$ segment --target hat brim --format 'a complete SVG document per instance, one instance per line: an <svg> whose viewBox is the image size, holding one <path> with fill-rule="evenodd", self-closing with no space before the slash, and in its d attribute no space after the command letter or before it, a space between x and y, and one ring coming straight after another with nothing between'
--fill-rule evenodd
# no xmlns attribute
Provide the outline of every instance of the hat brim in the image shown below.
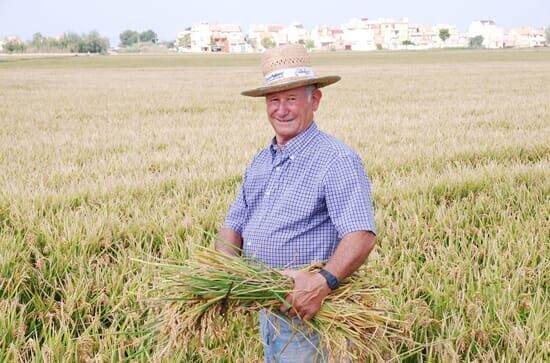
<svg viewBox="0 0 550 363"><path fill-rule="evenodd" d="M308 77L302 77L298 79L293 80L289 80L285 82L277 83L243 91L241 95L252 97L260 97L272 93L291 89L311 85L315 85L319 88L327 86L337 82L342 78L340 76L332 75L328 76Z"/></svg>

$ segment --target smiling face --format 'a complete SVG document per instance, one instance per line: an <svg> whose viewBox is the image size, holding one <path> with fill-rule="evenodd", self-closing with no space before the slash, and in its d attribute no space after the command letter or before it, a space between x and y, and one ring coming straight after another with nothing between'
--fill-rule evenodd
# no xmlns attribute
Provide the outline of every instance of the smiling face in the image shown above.
<svg viewBox="0 0 550 363"><path fill-rule="evenodd" d="M269 120L275 132L278 145L284 145L293 138L310 126L313 121L313 114L318 108L322 94L320 90L316 89L312 93L310 102L308 100L306 87L297 88L273 93L266 95L266 108Z"/></svg>

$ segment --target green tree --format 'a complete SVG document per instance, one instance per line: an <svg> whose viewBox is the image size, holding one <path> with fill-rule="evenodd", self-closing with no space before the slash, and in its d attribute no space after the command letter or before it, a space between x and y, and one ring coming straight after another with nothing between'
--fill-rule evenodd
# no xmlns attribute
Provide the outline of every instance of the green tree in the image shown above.
<svg viewBox="0 0 550 363"><path fill-rule="evenodd" d="M308 50L314 49L315 47L314 41L310 39L309 39L305 41L305 48Z"/></svg>
<svg viewBox="0 0 550 363"><path fill-rule="evenodd" d="M81 52L100 53L105 53L108 49L109 45L109 41L107 38L103 37L96 31L92 31L87 34L83 35L79 51Z"/></svg>
<svg viewBox="0 0 550 363"><path fill-rule="evenodd" d="M469 39L469 47L472 48L482 48L483 46L483 41L484 39L482 35L479 35L475 37Z"/></svg>
<svg viewBox="0 0 550 363"><path fill-rule="evenodd" d="M266 49L272 48L276 46L276 44L271 38L267 37L266 37L261 40L261 45Z"/></svg>
<svg viewBox="0 0 550 363"><path fill-rule="evenodd" d="M44 45L46 48L53 49L57 49L62 48L60 42L56 38L50 37L45 37L43 40Z"/></svg>
<svg viewBox="0 0 550 363"><path fill-rule="evenodd" d="M59 43L60 47L72 53L76 53L81 51L81 47L82 39L77 33L71 32L67 32L65 33L64 33Z"/></svg>
<svg viewBox="0 0 550 363"><path fill-rule="evenodd" d="M24 52L27 48L25 43L18 39L12 39L3 44L3 48L9 53L19 53Z"/></svg>
<svg viewBox="0 0 550 363"><path fill-rule="evenodd" d="M408 46L411 45L416 45L413 42L407 39L408 40L404 40L402 43L402 45Z"/></svg>
<svg viewBox="0 0 550 363"><path fill-rule="evenodd" d="M139 36L139 40L142 42L149 42L156 43L158 40L157 34L152 30L150 28L149 30L142 32Z"/></svg>
<svg viewBox="0 0 550 363"><path fill-rule="evenodd" d="M450 37L449 29L445 28L441 28L439 31L439 37L445 44L446 40Z"/></svg>
<svg viewBox="0 0 550 363"><path fill-rule="evenodd" d="M139 42L140 38L140 34L136 31L127 29L119 35L120 43L123 46L130 46Z"/></svg>
<svg viewBox="0 0 550 363"><path fill-rule="evenodd" d="M43 44L46 41L40 32L36 32L35 34L34 32L32 39L32 43L31 41L32 46L38 49L42 48Z"/></svg>
<svg viewBox="0 0 550 363"><path fill-rule="evenodd" d="M549 26L545 28L545 35L546 41L546 45L550 46L550 26Z"/></svg>

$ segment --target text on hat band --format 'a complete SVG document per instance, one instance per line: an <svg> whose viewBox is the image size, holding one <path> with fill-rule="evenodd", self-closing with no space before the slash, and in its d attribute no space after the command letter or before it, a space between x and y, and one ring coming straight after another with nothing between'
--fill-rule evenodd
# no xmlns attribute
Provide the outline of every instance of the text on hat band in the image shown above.
<svg viewBox="0 0 550 363"><path fill-rule="evenodd" d="M298 67L294 68L280 69L270 73L264 78L265 84L269 84L282 79L290 78L303 77L314 76L313 68L309 67Z"/></svg>

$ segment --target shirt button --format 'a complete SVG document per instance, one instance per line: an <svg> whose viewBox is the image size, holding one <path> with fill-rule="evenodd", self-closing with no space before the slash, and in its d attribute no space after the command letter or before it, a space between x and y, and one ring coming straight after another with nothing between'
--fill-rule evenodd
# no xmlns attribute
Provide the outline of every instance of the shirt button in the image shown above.
<svg viewBox="0 0 550 363"><path fill-rule="evenodd" d="M250 242L248 242L247 245L250 246L253 244Z"/></svg>
<svg viewBox="0 0 550 363"><path fill-rule="evenodd" d="M281 167L277 166L279 167L276 167L276 171L280 171Z"/></svg>
<svg viewBox="0 0 550 363"><path fill-rule="evenodd" d="M292 154L289 158L291 159L289 160L294 160L295 156L293 155Z"/></svg>
<svg viewBox="0 0 550 363"><path fill-rule="evenodd" d="M271 192L267 191L266 190L265 195L269 196L271 194L269 193Z"/></svg>

